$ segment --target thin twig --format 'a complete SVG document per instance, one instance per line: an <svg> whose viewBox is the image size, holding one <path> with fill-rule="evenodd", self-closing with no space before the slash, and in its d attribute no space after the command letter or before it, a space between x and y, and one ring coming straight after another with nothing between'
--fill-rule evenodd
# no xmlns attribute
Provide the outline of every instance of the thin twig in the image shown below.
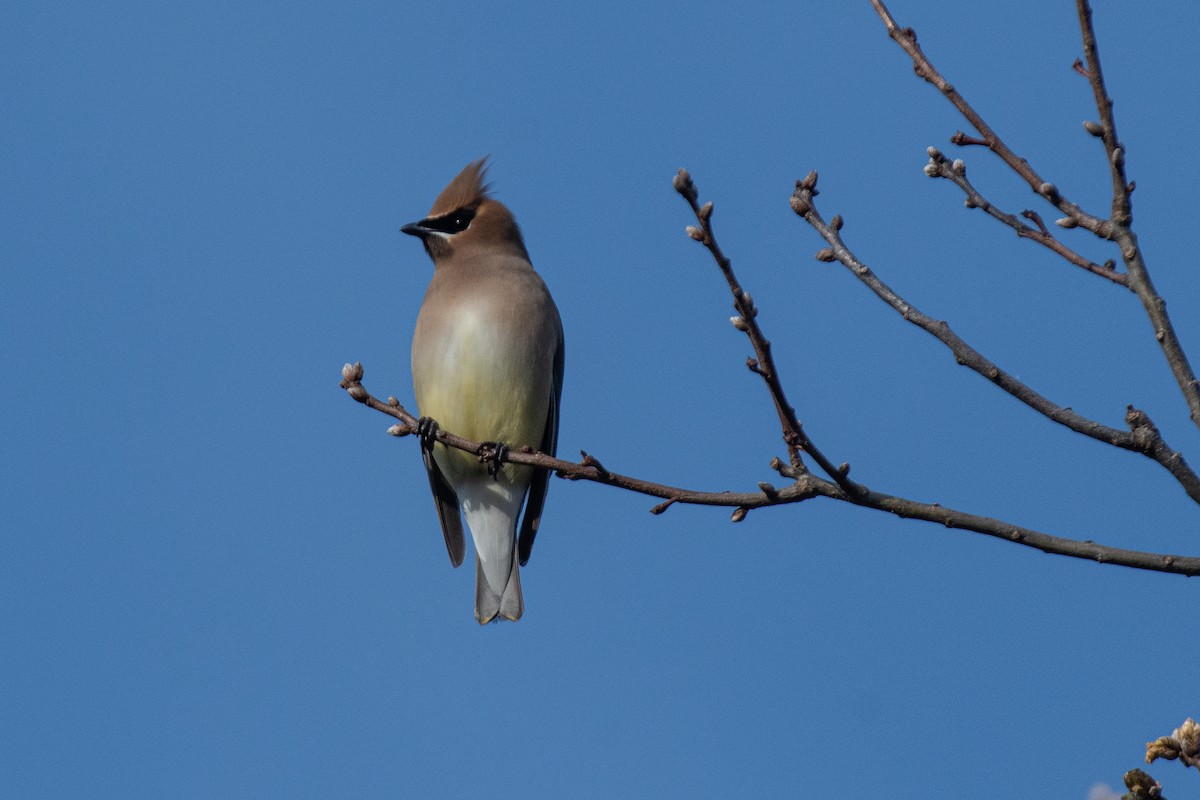
<svg viewBox="0 0 1200 800"><path fill-rule="evenodd" d="M873 7L886 26L888 34L912 59L916 74L937 88L978 131L982 139L956 137L964 144L983 144L993 151L1037 193L1082 227L1106 239L1112 238L1110 221L1087 213L1063 196L1054 185L1040 176L1025 159L1017 156L981 116L936 69L919 47L915 31L898 25L882 0L871 0Z"/></svg>
<svg viewBox="0 0 1200 800"><path fill-rule="evenodd" d="M804 469L800 453L805 451L847 494L854 494L862 489L848 478L845 471L838 468L819 450L805 432L793 408L788 401L771 352L771 345L763 333L757 321L758 312L749 293L744 290L733 271L731 262L723 253L716 241L711 221L713 206L711 202L701 206L698 201L698 192L687 170L680 168L673 182L674 188L687 201L700 225L688 227L688 235L706 246L724 276L732 293L734 308L738 315L731 320L736 327L747 334L756 356L747 360L747 366L764 380L776 408L792 465L796 469Z"/></svg>
<svg viewBox="0 0 1200 800"><path fill-rule="evenodd" d="M937 149L932 147L928 149L930 161L925 168L925 174L931 177L947 179L959 187L966 194L966 205L970 208L979 208L995 219L1013 229L1019 237L1027 238L1049 249L1070 263L1129 289L1126 276L1112 268L1111 264L1096 264L1068 247L1049 232L1039 215L1031 211L1022 212L1024 217L1035 222L1037 228L1026 224L1015 215L1004 212L987 200L967 178L965 165L962 160L951 161Z"/></svg>
<svg viewBox="0 0 1200 800"><path fill-rule="evenodd" d="M814 228L829 246L818 253L817 258L824 261L837 260L903 318L931 334L949 348L958 363L968 367L1047 418L1083 435L1128 450L1146 455L1169 471L1193 500L1200 504L1200 478L1188 465L1181 454L1167 446L1158 430L1144 413L1130 407L1127 414L1128 431L1109 427L1056 404L996 365L958 336L945 321L938 321L920 311L885 283L846 246L837 226L826 223L815 207L812 189L798 181L791 202L793 210Z"/></svg>
<svg viewBox="0 0 1200 800"><path fill-rule="evenodd" d="M1107 92L1098 55L1098 50L1092 20L1092 12L1087 0L1076 0L1077 11L1080 21L1081 35L1086 61L1086 69L1081 72L1088 80L1093 90L1101 127L1100 136L1104 144L1113 184L1112 223L1119 225L1127 225L1132 221L1131 202L1131 193L1125 173L1125 161L1123 151L1117 137L1113 112L1113 103Z"/></svg>
<svg viewBox="0 0 1200 800"><path fill-rule="evenodd" d="M922 503L861 488L853 495L846 494L840 487L809 472L802 473L793 483L768 491L742 492L703 492L668 486L627 476L593 466L564 461L539 452L510 451L506 461L552 470L564 478L594 481L670 501L656 506L651 510L659 514L671 504L680 503L734 508L734 522L744 518L747 509L791 504L817 497L824 497L886 512L897 516L934 522L950 528L973 531L1053 554L1139 569L1192 576L1200 575L1200 557L1171 555L1128 550L1054 536L999 520L959 511L934 503ZM358 363L344 365L341 385L355 400L400 421L388 431L400 436L415 432L417 420L397 403L385 403L372 396L362 385L363 369ZM478 455L485 444L468 440L440 429L436 435L440 443Z"/></svg>
<svg viewBox="0 0 1200 800"><path fill-rule="evenodd" d="M1156 338L1188 406L1191 419L1200 428L1200 386L1166 311L1166 303L1153 286L1135 235L1131 229L1131 195L1134 185L1126 180L1124 150L1117 137L1111 99L1107 93L1099 60L1090 7L1087 0L1076 0L1087 64L1086 68L1077 61L1074 68L1090 81L1101 120L1100 135L1104 142L1114 186L1111 219L1103 219L1087 213L1064 197L1055 185L1045 180L1022 158L1018 157L933 65L918 45L915 30L899 26L882 0L870 0L889 35L912 59L916 74L937 88L981 134L982 140L957 133L953 140L961 144L983 144L993 151L1036 192L1065 214L1071 222L1117 244L1126 267L1128 285L1136 293L1152 323Z"/></svg>
<svg viewBox="0 0 1200 800"><path fill-rule="evenodd" d="M1141 301L1154 328L1156 338L1185 399L1193 422L1200 428L1200 386L1167 313L1166 304L1153 285L1144 258L1132 229L1132 184L1127 181L1125 169L1125 154L1116 132L1112 100L1108 95L1099 58L1090 5L1086 0L1076 0L1086 64L1086 75L1092 87L1102 129L1101 134L1110 168L1113 186L1112 215L1112 238L1120 249L1129 277L1130 285Z"/></svg>

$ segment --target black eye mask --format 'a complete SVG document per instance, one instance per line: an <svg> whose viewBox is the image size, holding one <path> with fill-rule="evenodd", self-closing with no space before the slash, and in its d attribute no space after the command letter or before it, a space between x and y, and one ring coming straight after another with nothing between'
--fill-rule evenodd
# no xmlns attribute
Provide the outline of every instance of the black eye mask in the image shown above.
<svg viewBox="0 0 1200 800"><path fill-rule="evenodd" d="M455 211L448 214L433 218L427 218L419 223L422 227L446 234L455 234L463 231L469 226L476 213L476 209L472 207L467 207Z"/></svg>

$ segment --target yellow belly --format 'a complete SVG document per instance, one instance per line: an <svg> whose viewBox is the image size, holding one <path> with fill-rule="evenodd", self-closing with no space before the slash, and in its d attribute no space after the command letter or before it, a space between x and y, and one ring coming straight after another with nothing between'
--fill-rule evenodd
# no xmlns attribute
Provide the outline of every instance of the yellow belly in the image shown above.
<svg viewBox="0 0 1200 800"><path fill-rule="evenodd" d="M543 363L545 350L519 331L500 332L477 314L458 314L451 325L429 326L420 339L414 339L413 360L414 389L420 414L435 419L443 429L477 441L503 442L514 450L526 445L540 449L545 430L550 401L553 363ZM466 453L438 448L437 459L451 482L486 468L476 458ZM527 469L517 470L510 464L505 468L506 478L526 478Z"/></svg>

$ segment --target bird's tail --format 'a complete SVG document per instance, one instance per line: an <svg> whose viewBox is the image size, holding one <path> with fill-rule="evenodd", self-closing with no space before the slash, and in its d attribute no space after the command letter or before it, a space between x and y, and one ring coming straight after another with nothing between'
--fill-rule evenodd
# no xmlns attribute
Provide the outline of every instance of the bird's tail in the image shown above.
<svg viewBox="0 0 1200 800"><path fill-rule="evenodd" d="M488 582L478 555L476 555L476 582L475 617L481 625L495 620L499 617L512 621L518 620L523 614L523 601L519 573L519 563L514 552L507 582L501 593L497 593Z"/></svg>

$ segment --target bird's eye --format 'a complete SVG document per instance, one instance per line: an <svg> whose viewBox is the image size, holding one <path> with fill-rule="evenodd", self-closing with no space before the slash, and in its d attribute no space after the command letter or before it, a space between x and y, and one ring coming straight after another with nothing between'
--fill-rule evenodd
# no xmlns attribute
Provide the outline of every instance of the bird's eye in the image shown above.
<svg viewBox="0 0 1200 800"><path fill-rule="evenodd" d="M424 224L428 227L445 234L453 234L460 233L468 228L476 213L474 208L469 207L456 210L449 214L435 218L427 219Z"/></svg>

